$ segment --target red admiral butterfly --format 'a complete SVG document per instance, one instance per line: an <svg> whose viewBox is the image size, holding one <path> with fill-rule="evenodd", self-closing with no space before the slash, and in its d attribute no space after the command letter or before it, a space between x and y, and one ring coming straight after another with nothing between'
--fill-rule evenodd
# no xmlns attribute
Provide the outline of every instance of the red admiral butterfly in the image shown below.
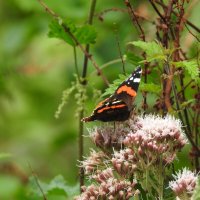
<svg viewBox="0 0 200 200"><path fill-rule="evenodd" d="M121 85L116 89L115 93L108 98L99 103L95 109L94 110L91 116L82 119L82 121L87 122L93 121L97 120L105 122L114 121L124 121L128 119L132 110L132 104L134 99L137 94L137 92L141 78L141 75L142 71L141 67L138 67L131 75L128 79L121 83Z"/></svg>

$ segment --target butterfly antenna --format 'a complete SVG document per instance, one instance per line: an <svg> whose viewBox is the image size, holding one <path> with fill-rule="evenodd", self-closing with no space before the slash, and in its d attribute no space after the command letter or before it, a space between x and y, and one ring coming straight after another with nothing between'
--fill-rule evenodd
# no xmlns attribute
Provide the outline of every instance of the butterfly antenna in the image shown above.
<svg viewBox="0 0 200 200"><path fill-rule="evenodd" d="M122 63L122 66L123 74L125 74L125 65L122 54L119 40L118 31L116 24L117 23L114 23L115 27L115 36L117 43L118 49Z"/></svg>

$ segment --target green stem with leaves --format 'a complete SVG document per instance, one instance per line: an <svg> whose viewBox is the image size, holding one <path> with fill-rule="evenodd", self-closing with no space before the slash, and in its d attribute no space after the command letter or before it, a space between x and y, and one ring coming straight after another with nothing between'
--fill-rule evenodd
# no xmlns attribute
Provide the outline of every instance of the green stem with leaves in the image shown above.
<svg viewBox="0 0 200 200"><path fill-rule="evenodd" d="M83 143L84 143L83 138L84 126L82 121L81 120L84 116L84 109L81 109L79 117L79 161L82 161L83 159L83 152L84 154ZM82 72L81 82L80 83L84 86L88 85L87 84L86 78L87 74L88 60L88 56L84 55L83 71ZM93 21L93 18L96 5L96 0L92 0L91 4L90 9L88 20L88 24L90 24L91 25ZM80 167L80 180L79 178L80 186L80 192L82 192L82 190L81 188L84 184L84 171L82 167ZM87 44L85 48L86 52L89 53L89 44Z"/></svg>

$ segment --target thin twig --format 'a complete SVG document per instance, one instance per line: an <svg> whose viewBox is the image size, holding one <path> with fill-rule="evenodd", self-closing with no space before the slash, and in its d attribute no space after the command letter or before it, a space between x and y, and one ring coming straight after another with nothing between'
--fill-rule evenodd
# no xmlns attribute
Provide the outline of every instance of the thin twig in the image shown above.
<svg viewBox="0 0 200 200"><path fill-rule="evenodd" d="M136 27L140 35L140 38L145 42L146 40L144 31L138 20L137 16L136 16L134 11L131 5L129 0L126 0L124 1L126 6L127 6L130 17L131 15L132 23L135 25L136 22ZM147 108L147 92L144 92L143 95L144 100L143 105L144 115ZM144 64L144 83L147 83L147 74L148 64L146 61ZM146 60L146 53L144 52L143 51L142 55L145 60Z"/></svg>
<svg viewBox="0 0 200 200"><path fill-rule="evenodd" d="M79 84L80 82L80 77L78 67L77 59L77 55L76 46L73 47L74 53L74 58L75 68L78 80Z"/></svg>
<svg viewBox="0 0 200 200"><path fill-rule="evenodd" d="M47 200L47 198L41 186L40 185L40 184L37 177L34 172L29 162L28 165L35 180L35 182L39 189L42 194L43 198L43 200Z"/></svg>
<svg viewBox="0 0 200 200"><path fill-rule="evenodd" d="M191 27L195 30L200 33L200 28L199 28L192 23L188 20L183 17L183 20ZM156 3L164 8L167 8L167 6L159 0L154 0ZM176 15L178 18L178 14L173 10L172 9L172 13Z"/></svg>
<svg viewBox="0 0 200 200"><path fill-rule="evenodd" d="M120 45L118 36L117 29L116 30L116 34L115 35L117 43L119 53L122 64L122 69L124 75L125 73L125 65L124 60L122 54Z"/></svg>
<svg viewBox="0 0 200 200"><path fill-rule="evenodd" d="M153 0L149 0L149 1L156 12L162 20L164 22L166 22L166 20L160 12L154 3L154 1Z"/></svg>
<svg viewBox="0 0 200 200"><path fill-rule="evenodd" d="M128 12L128 9L118 8L109 8L107 9L106 9L100 12L95 14L94 16L99 18L102 22L103 18L103 16L108 13L111 12L121 12L125 13L123 12ZM143 20L153 23L155 22L152 21L148 18L144 16L143 16L139 13L135 11L134 14L135 12L135 16L136 16L142 20Z"/></svg>
<svg viewBox="0 0 200 200"><path fill-rule="evenodd" d="M196 38L197 41L200 42L200 40L189 28L185 22L184 24L189 33L195 38Z"/></svg>

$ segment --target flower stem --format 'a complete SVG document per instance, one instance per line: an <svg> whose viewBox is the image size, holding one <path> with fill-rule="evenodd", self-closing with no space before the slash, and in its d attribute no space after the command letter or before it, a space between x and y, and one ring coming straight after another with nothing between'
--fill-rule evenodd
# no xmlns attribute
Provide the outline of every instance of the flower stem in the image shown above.
<svg viewBox="0 0 200 200"><path fill-rule="evenodd" d="M162 162L162 157L160 160L158 174L158 182L159 186L158 190L159 200L163 200L163 190L164 178L164 174Z"/></svg>

